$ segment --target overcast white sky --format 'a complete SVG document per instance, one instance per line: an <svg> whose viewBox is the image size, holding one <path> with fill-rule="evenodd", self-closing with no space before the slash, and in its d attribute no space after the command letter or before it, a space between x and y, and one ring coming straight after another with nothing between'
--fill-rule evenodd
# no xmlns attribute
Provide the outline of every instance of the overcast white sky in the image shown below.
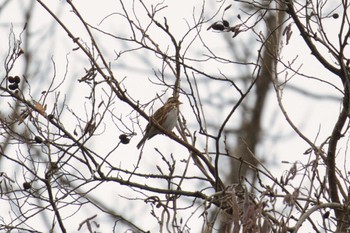
<svg viewBox="0 0 350 233"><path fill-rule="evenodd" d="M295 125L299 126L304 134L319 143L325 140L329 135L336 120L341 105L333 100L308 98L287 88L283 94L283 101L288 112ZM275 176L279 177L290 165L282 164L281 161L306 161L307 157L302 153L309 147L297 137L291 137L292 131L279 111L274 92L270 92L267 108L264 113L263 127L269 127L267 136L276 135L284 135L286 139L280 139L277 144L269 136L260 147L259 154L266 156L268 161L273 162L270 166ZM156 92L161 93L162 88L151 84L147 79L154 74L148 66L153 63L151 54L145 54L138 57L125 55L119 61L114 61L116 52L123 50L125 45L115 40L97 34L97 40L115 67L114 72L119 78L126 77L125 83L131 95L143 102L147 102L155 97ZM52 55L57 67L57 77L63 77L65 70L67 53L70 61L86 63L80 51L71 51L76 47L67 36L52 20L53 19L36 3L31 28L32 32L45 37L34 38L32 43L41 44L38 51L32 51L36 59L40 60L42 55L49 59ZM109 17L99 24L105 16L117 11L118 1L112 0L95 1L73 0L75 5L88 23L94 26L98 26L112 33L124 33L125 26L117 15ZM282 54L285 61L290 61L298 56L297 63L302 64L302 72L325 79L339 86L340 82L315 61L301 39L298 32L294 31L290 43L284 46ZM177 38L181 38L187 30L185 18L192 24L193 11L196 18L200 12L198 5L202 1L188 0L178 0L176 1L165 1L168 6L162 13L167 17L170 29ZM7 43L11 24L17 36L23 26L23 11L31 1L19 1L14 0L9 3L6 10L0 13L0 40L2 44L0 51L2 63L7 50ZM150 226L157 225L155 219L145 219L137 213L144 211L145 205L140 201L135 201L135 206L128 206L124 200L116 195L113 188L121 189L115 184L104 184L100 190L111 188L110 192L100 193L104 201L108 204L120 206L124 214L131 219L140 217L139 226L144 229L155 230ZM83 39L86 34L82 26L67 6L64 1L46 1L74 33ZM306 78L296 76L291 80L291 84L319 95L329 95L340 98L340 94L332 87L327 84ZM126 166L132 167L138 159L139 152L134 148L141 136L141 131L137 128L138 134L124 150L119 150L117 155L111 158L116 164L120 163ZM74 87L70 81L78 78L82 74L82 66L69 62L71 68L67 80L71 80L60 89L71 88L66 97L81 100L77 95L86 95L88 90L81 85ZM203 29L203 36L210 47L221 49L220 54L230 57L231 50L225 55L223 34L210 32ZM117 140L119 134L107 126L102 145L100 140L95 143L96 151L110 150ZM155 145L163 144L160 148L179 148L172 145L166 137L159 136L146 143L145 153L151 151ZM239 9L234 6L225 14L233 16L229 18L234 22ZM153 171L154 157L147 160L143 158L143 165ZM77 102L70 105L78 112L85 113L81 102ZM211 15L215 10L216 5L208 2L207 14ZM23 64L19 61L12 72L23 72ZM190 109L183 100L182 113L185 117ZM162 39L164 35L160 35L160 46L165 46L168 42ZM209 71L217 72L217 67L201 67ZM116 111L126 106L116 101ZM186 157L183 149L179 149L175 154ZM35 87L38 92L35 98L40 98L40 85ZM99 230L103 232L110 232L110 226ZM336 21L330 18L329 27L333 26ZM48 38L54 33L54 42ZM77 226L73 224L71 232L76 230ZM72 121L71 132L76 124ZM76 223L82 221L77 215ZM1 68L0 75L4 77L4 72ZM243 43L237 37L237 43ZM92 215L95 211L87 210ZM190 221L197 221L197 216ZM106 220L101 216L100 222ZM227 0L227 5L233 3ZM214 19L220 19L220 14ZM47 77L53 77L51 72ZM161 102L156 102L157 108ZM101 224L104 228L108 224ZM332 55L327 54L330 60ZM42 33L44 29L48 34ZM141 120L145 126L146 121ZM158 1L146 1L148 3ZM125 191L124 195L130 195ZM167 97L172 93L168 92Z"/></svg>

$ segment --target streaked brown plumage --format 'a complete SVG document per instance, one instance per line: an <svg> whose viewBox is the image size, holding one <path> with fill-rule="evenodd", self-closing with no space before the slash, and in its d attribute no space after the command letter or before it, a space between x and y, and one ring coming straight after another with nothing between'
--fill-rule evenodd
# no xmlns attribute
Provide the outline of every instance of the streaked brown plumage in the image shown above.
<svg viewBox="0 0 350 233"><path fill-rule="evenodd" d="M165 104L156 111L151 117L154 121L159 122L157 123L165 129L165 130L170 131L176 126L178 118L179 112L179 106L181 103L178 99L177 97L170 97ZM151 138L158 134L162 133L161 132L149 122L145 130L145 134L137 146L138 149L144 144L146 140Z"/></svg>

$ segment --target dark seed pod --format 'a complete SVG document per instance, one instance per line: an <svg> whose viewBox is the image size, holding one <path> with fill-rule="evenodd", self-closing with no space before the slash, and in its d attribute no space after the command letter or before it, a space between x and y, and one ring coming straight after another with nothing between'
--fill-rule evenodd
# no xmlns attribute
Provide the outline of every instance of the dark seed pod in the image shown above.
<svg viewBox="0 0 350 233"><path fill-rule="evenodd" d="M52 114L50 114L47 116L49 120L52 120L54 117L54 115Z"/></svg>
<svg viewBox="0 0 350 233"><path fill-rule="evenodd" d="M212 25L211 28L215 30L222 31L226 28L225 27L224 25L219 23L216 23Z"/></svg>
<svg viewBox="0 0 350 233"><path fill-rule="evenodd" d="M229 22L227 20L223 20L222 22L224 26L225 27L229 27Z"/></svg>
<svg viewBox="0 0 350 233"><path fill-rule="evenodd" d="M339 14L337 13L335 13L331 16L335 19L337 19L339 16Z"/></svg>
<svg viewBox="0 0 350 233"><path fill-rule="evenodd" d="M10 83L14 83L15 82L15 78L12 76L8 76L8 78L7 78Z"/></svg>
<svg viewBox="0 0 350 233"><path fill-rule="evenodd" d="M119 137L121 143L124 144L128 144L130 142L130 138L127 138L129 137L125 134L121 134Z"/></svg>
<svg viewBox="0 0 350 233"><path fill-rule="evenodd" d="M35 142L39 144L43 143L43 139L39 136L35 136L34 141L35 139Z"/></svg>
<svg viewBox="0 0 350 233"><path fill-rule="evenodd" d="M50 162L50 166L49 169L52 170L57 170L58 168L58 163L56 162Z"/></svg>
<svg viewBox="0 0 350 233"><path fill-rule="evenodd" d="M329 217L330 213L328 210L327 213L326 211L323 215L323 218L326 219Z"/></svg>
<svg viewBox="0 0 350 233"><path fill-rule="evenodd" d="M10 84L8 87L9 89L13 91L17 89L18 88L18 84L16 83L12 83L14 84Z"/></svg>
<svg viewBox="0 0 350 233"><path fill-rule="evenodd" d="M18 84L19 82L20 84L20 77L19 76L15 76L14 78L14 82Z"/></svg>
<svg viewBox="0 0 350 233"><path fill-rule="evenodd" d="M30 189L31 187L31 183L27 182L24 182L23 184L23 188L26 190Z"/></svg>

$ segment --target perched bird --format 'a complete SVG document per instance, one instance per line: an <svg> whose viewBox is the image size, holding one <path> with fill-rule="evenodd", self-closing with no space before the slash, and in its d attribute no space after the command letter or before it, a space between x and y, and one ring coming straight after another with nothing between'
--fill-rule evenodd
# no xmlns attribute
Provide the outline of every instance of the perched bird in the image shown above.
<svg viewBox="0 0 350 233"><path fill-rule="evenodd" d="M178 97L170 97L165 104L161 107L150 117L166 130L170 131L176 126L178 118L179 112L179 106L181 103L178 99ZM162 133L157 128L152 125L151 120L146 127L145 132L145 134L137 146L138 149L144 144L146 140L151 138L155 136L156 135Z"/></svg>

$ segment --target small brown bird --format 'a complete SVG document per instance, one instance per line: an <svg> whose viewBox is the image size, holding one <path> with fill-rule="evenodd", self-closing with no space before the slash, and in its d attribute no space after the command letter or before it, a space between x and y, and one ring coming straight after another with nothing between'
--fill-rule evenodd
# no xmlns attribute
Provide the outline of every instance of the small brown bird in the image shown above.
<svg viewBox="0 0 350 233"><path fill-rule="evenodd" d="M179 112L179 106L181 103L178 99L178 97L170 97L165 104L156 111L151 117L154 121L155 121L166 130L170 131L176 126L178 118ZM146 140L151 138L158 134L162 133L161 132L149 122L145 130L145 134L137 146L138 150L144 144Z"/></svg>

